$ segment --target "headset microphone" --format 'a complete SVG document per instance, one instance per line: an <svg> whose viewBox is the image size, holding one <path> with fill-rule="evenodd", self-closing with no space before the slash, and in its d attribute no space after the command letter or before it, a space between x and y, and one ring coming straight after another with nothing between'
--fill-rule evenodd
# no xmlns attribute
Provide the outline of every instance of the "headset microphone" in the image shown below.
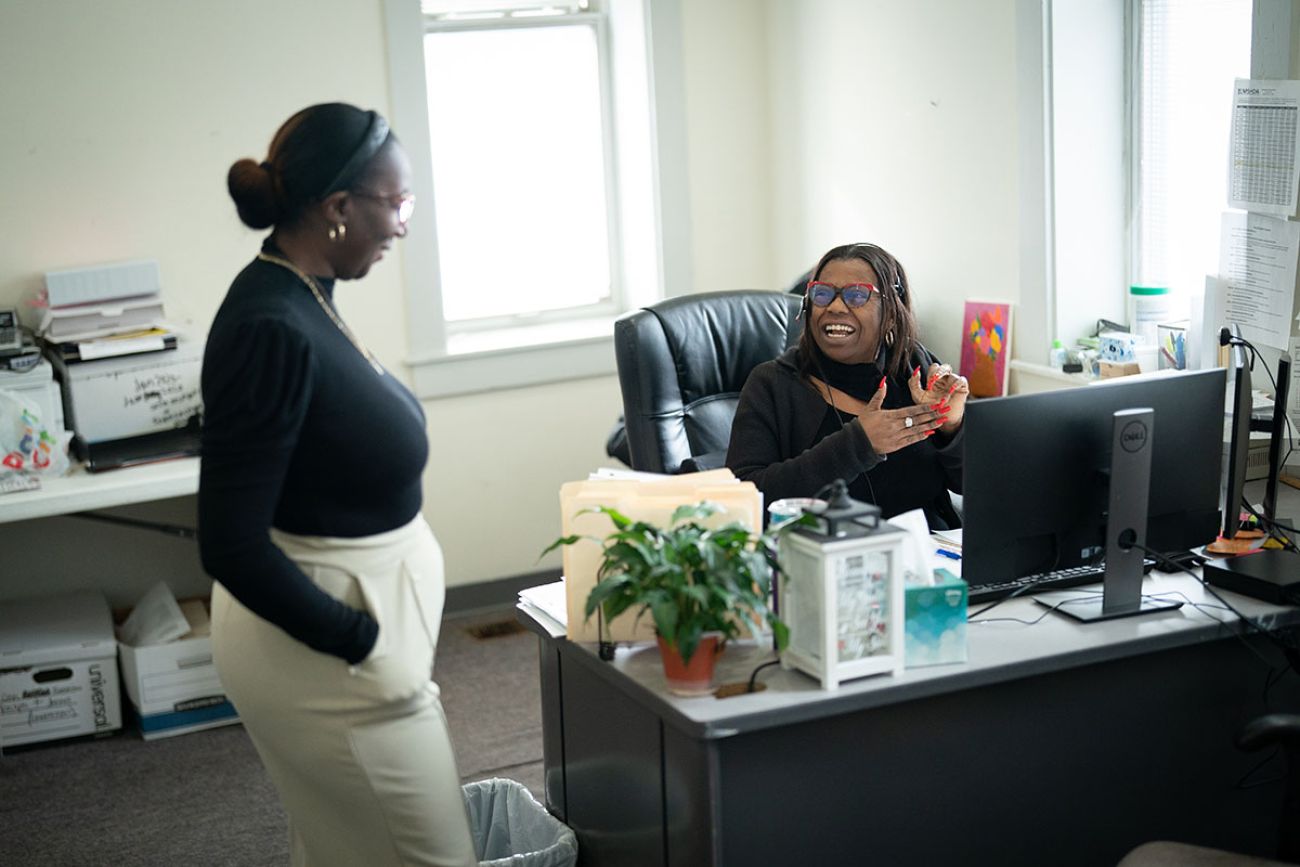
<svg viewBox="0 0 1300 867"><path fill-rule="evenodd" d="M1227 327L1222 327L1219 333L1219 346L1226 346L1233 342L1233 338L1230 329Z"/></svg>

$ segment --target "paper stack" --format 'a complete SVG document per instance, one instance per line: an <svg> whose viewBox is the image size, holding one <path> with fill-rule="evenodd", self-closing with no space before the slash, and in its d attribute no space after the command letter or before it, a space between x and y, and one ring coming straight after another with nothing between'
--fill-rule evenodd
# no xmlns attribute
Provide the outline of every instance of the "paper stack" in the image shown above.
<svg viewBox="0 0 1300 867"><path fill-rule="evenodd" d="M45 273L45 287L37 302L40 313L36 330L50 355L65 362L76 362L173 349L177 346L177 335L166 325L161 297L159 269L156 260L143 260L115 264L49 272Z"/></svg>

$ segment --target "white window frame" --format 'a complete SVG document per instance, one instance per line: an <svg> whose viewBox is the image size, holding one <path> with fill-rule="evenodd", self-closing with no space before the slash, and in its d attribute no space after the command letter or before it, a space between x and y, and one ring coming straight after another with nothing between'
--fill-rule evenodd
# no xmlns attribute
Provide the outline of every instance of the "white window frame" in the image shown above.
<svg viewBox="0 0 1300 867"><path fill-rule="evenodd" d="M482 329L449 329L443 318L439 293L437 231L429 207L424 219L413 220L402 246L409 353L407 359L415 392L420 398L435 398L612 374L615 368L611 322L621 312L648 304L669 294L664 287L686 285L691 262L679 0L607 0L615 93L619 92L619 76L647 82L649 133L649 198L653 213L646 221L655 236L638 242L652 247L647 257L656 276L636 286L625 279L626 247L611 257L611 281L622 287L620 301L603 316L536 320L536 324ZM425 22L418 0L384 0L391 96L390 116L412 160L412 189L420 201L434 201L423 46ZM617 114L624 108L614 99L613 164L622 167L627 128ZM631 38L642 40L644 52L617 48ZM617 241L628 244L627 233L620 230Z"/></svg>
<svg viewBox="0 0 1300 867"><path fill-rule="evenodd" d="M541 312L525 316L512 315L480 318L458 323L446 323L448 335L518 328L579 319L610 318L625 310L622 274L617 266L621 250L617 158L614 145L612 79L608 17L603 11L589 11L553 15L498 18L467 17L459 18L425 16L425 34L516 29L534 30L551 27L582 26L590 28L596 41L599 84L600 113L606 217L606 236L609 266L610 297L594 304Z"/></svg>
<svg viewBox="0 0 1300 867"><path fill-rule="evenodd" d="M1063 210L1075 204L1062 200L1062 191L1057 181L1068 144L1058 140L1061 130L1069 125L1067 114L1079 107L1061 103L1062 76L1077 72L1055 62L1062 43L1053 41L1053 28L1066 5L1085 0L1017 0L1017 46L1021 56L1018 96L1020 111L1020 174L1021 252L1019 264L1021 296L1013 369L1035 373L1044 369L1053 337L1073 338L1081 296L1079 286L1070 282L1061 263L1077 253L1079 240L1058 231ZM1254 0L1252 11L1251 76L1280 80L1289 77L1292 46L1297 37L1292 31L1291 0ZM1093 178L1111 202L1116 191L1122 192L1123 209L1098 211L1109 226L1115 249L1121 251L1121 276L1113 293L1085 298L1098 317L1110 312L1123 315L1132 239L1128 156L1120 171ZM1122 120L1125 153L1130 152L1135 128L1131 104L1133 65L1136 55L1132 31L1135 0L1098 0L1095 11L1113 21L1118 14L1125 21L1123 89L1107 109L1110 117ZM1074 40L1071 50L1092 50L1085 38L1105 39L1112 48L1114 35L1103 27L1082 36L1076 29L1061 36ZM1113 274L1115 261L1103 263L1107 274Z"/></svg>

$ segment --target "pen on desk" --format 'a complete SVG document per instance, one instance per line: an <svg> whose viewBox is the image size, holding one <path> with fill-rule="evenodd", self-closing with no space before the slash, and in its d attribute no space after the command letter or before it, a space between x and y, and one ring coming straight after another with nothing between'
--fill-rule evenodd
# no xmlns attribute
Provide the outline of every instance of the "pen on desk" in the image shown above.
<svg viewBox="0 0 1300 867"><path fill-rule="evenodd" d="M954 560L961 560L961 554L942 548L937 548L936 553L941 556Z"/></svg>

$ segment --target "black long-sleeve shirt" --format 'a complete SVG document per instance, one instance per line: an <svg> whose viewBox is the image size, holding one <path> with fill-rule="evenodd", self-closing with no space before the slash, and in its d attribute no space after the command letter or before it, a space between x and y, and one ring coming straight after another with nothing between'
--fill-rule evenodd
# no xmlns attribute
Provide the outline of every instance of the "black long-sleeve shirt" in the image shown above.
<svg viewBox="0 0 1300 867"><path fill-rule="evenodd" d="M423 412L416 398L390 374L380 375L327 315L308 288L294 273L273 263L255 260L237 276L216 316L207 341L201 381L204 405L199 503L200 553L205 570L249 610L311 647L355 664L368 656L379 630L370 614L353 609L325 593L269 540L271 526L293 534L356 538L400 528L415 517L422 505L421 475L429 454ZM332 304L333 280L317 277L317 283Z"/></svg>
<svg viewBox="0 0 1300 867"><path fill-rule="evenodd" d="M938 434L885 457L875 452L856 417L838 418L835 410L798 374L795 348L778 358L755 367L743 387L733 423L726 464L742 480L753 481L769 502L786 497L810 497L835 479L844 479L854 498L879 505L886 518L914 508L922 508L933 530L961 526L947 492L962 490L962 429L949 438ZM874 365L830 365L830 383L865 401L873 394L881 375ZM890 377L883 405L888 409L914 405L906 379ZM920 366L923 374L937 359L919 346L911 366ZM852 373L862 380L856 385L841 378Z"/></svg>

